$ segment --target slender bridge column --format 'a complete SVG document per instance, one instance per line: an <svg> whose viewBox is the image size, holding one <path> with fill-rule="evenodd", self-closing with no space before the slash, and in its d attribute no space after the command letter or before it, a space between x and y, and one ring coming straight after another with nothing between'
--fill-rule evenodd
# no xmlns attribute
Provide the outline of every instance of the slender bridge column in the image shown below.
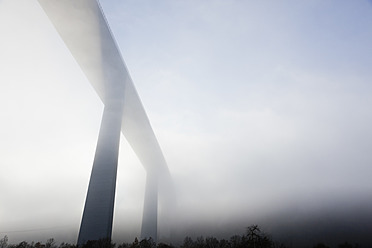
<svg viewBox="0 0 372 248"><path fill-rule="evenodd" d="M107 99L105 104L96 151L92 170L86 200L81 225L78 240L78 245L82 245L89 240L111 239L113 218L115 193L119 147L123 108L123 100L113 100Z"/></svg>
<svg viewBox="0 0 372 248"><path fill-rule="evenodd" d="M157 214L158 208L158 177L156 173L148 169L146 179L145 194L143 214L141 233L141 237L142 239L151 237L156 244L157 241L157 218L158 212Z"/></svg>

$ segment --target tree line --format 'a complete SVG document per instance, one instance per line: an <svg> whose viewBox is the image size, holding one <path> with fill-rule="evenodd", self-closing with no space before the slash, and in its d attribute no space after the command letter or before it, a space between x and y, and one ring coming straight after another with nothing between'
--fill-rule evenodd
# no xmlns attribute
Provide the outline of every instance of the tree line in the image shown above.
<svg viewBox="0 0 372 248"><path fill-rule="evenodd" d="M0 239L0 248L292 248L292 247L280 242L275 241L267 234L261 231L261 230L256 224L251 226L247 227L245 235L234 235L227 239L218 239L212 236L204 238L203 236L199 236L194 240L190 237L185 237L183 241L182 245L177 245L162 243L161 242L157 244L150 238L139 241L137 237L132 243L125 243L117 244L113 243L108 239L103 239L96 241L89 241L85 244L79 247L75 244L64 243L64 242L59 245L55 243L54 239L49 239L46 243L36 242L29 243L25 241L23 241L18 244L9 244L7 235ZM358 244L352 244L345 242L338 245L337 248L361 248ZM312 248L332 248L323 243L317 243L312 246Z"/></svg>

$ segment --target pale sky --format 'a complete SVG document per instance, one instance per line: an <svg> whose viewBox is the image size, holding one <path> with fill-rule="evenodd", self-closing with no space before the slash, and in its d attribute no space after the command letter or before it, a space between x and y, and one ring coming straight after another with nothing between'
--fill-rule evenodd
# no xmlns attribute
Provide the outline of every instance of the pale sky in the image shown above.
<svg viewBox="0 0 372 248"><path fill-rule="evenodd" d="M241 234L246 226L258 223L274 235L283 226L289 228L311 217L327 216L334 222L352 221L354 227L364 228L368 225L359 220L372 219L372 69L372 3L364 0L351 1L345 0L268 1L216 0L197 1L165 0L152 1L138 0L120 1L100 0L103 9L149 118L169 166L178 196L179 221L176 229L181 236L201 234L205 236ZM0 237L8 235L11 242L44 240L53 237L58 241L76 242L98 134L103 105L51 24L36 0L0 0ZM131 241L139 235L142 215L145 171L122 135L120 151L113 235L114 242ZM355 217L353 213L359 213L365 217Z"/></svg>

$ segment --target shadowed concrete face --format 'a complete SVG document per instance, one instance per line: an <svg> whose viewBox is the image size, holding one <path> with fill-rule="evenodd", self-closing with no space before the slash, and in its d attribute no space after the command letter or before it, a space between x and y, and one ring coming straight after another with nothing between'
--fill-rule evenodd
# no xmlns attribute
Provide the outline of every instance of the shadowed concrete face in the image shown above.
<svg viewBox="0 0 372 248"><path fill-rule="evenodd" d="M82 244L89 240L97 240L103 238L111 238L112 223L114 202L119 141L121 130L144 166L148 173L146 187L144 213L143 218L142 237L151 237L156 241L157 231L157 220L158 188L170 188L170 176L168 168L147 116L124 63L119 50L113 37L100 7L96 0L83 0L79 1L69 0L62 1L54 0L38 0L44 10L90 82L105 105L101 128L83 216L78 243ZM159 178L161 177L162 185L158 187Z"/></svg>
<svg viewBox="0 0 372 248"><path fill-rule="evenodd" d="M157 180L158 180L156 173L147 172L146 181L145 193L144 206L142 223L141 236L142 239L147 238L153 238L156 243L157 240L157 216L158 206L157 208L158 202L158 184Z"/></svg>
<svg viewBox="0 0 372 248"><path fill-rule="evenodd" d="M116 180L120 134L121 118L123 105L121 101L107 101L105 107L102 119L101 127L92 171L89 186L78 240L78 244L83 244L90 240L96 240L102 238L111 238L114 206Z"/></svg>

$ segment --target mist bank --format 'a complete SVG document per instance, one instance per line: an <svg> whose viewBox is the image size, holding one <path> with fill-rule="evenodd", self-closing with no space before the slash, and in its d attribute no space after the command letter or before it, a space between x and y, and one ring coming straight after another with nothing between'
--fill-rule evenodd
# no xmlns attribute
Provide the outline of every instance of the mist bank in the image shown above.
<svg viewBox="0 0 372 248"><path fill-rule="evenodd" d="M314 198L309 201L300 200L268 206L264 211L257 209L255 213L249 209L237 211L237 206L235 206L234 211L229 213L229 209L225 209L224 213L216 213L214 208L210 208L210 212L215 214L200 213L195 210L190 212L185 211L178 215L171 230L165 229L159 223L159 241L177 244L182 244L184 238L188 236L195 239L200 236L207 237L215 237L219 239L227 239L234 235L244 235L248 226L254 225L258 225L262 231L268 234L275 240L296 247L306 247L321 242L331 246L335 246L346 241L353 244L357 243L364 246L368 245L372 245L372 240L370 236L370 230L372 230L372 202L369 198L353 197L349 196L342 199L325 200L320 198ZM133 234L121 232L128 227L122 229L120 224L114 232L113 240L119 243L125 241L130 243L134 238Z"/></svg>
<svg viewBox="0 0 372 248"><path fill-rule="evenodd" d="M370 236L370 230L372 230L372 201L369 196L348 197L333 199L312 198L307 200L301 199L277 203L273 202L271 206L261 209L253 209L246 206L232 206L222 212L218 212L218 206L209 208L209 214L196 206L185 208L179 207L179 212L165 224L163 219L159 219L159 242L171 243L177 245L183 244L184 238L188 236L194 239L201 236L206 237L215 237L219 239L228 239L232 236L245 234L246 228L252 225L258 225L264 233L268 234L275 240L294 247L308 247L320 242L324 243L330 246L335 246L346 241L353 244L358 243L363 247L372 245L372 240ZM79 226L78 222L72 225L47 227L42 229L30 229L31 224L20 231L2 232L1 236L8 235L10 244L18 243L24 240L28 242L35 241L45 242L50 238L54 238L56 243L66 242L71 244L76 243ZM112 241L118 244L125 242L130 244L136 237L140 238L140 225L133 220L115 219Z"/></svg>

